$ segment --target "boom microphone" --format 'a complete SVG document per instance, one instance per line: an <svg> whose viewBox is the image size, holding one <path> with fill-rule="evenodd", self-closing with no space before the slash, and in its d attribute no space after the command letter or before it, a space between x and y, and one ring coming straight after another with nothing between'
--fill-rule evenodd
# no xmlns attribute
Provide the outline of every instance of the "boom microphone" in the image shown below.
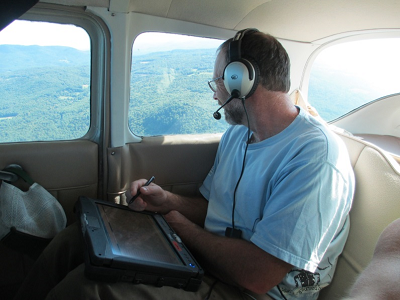
<svg viewBox="0 0 400 300"><path fill-rule="evenodd" d="M224 104L219 107L213 114L213 117L217 120L221 119L221 114L219 113L219 109L220 110L232 100L235 98L238 98L240 94L239 91L235 90L233 90L231 96L226 100Z"/></svg>

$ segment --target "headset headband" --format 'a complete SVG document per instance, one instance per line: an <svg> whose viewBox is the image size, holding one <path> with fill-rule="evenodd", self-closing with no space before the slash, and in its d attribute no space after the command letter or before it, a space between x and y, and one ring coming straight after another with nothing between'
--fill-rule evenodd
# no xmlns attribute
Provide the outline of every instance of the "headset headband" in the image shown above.
<svg viewBox="0 0 400 300"><path fill-rule="evenodd" d="M259 32L259 30L254 28L247 28L249 29L244 29L240 31L238 31L232 40L229 45L229 62L235 61L241 59L241 42L244 36L247 34L247 35Z"/></svg>

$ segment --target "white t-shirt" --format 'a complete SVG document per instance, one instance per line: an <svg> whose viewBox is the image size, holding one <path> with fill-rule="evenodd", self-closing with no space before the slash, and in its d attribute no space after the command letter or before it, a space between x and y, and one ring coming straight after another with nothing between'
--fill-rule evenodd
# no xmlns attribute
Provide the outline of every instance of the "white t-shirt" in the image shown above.
<svg viewBox="0 0 400 300"><path fill-rule="evenodd" d="M299 115L286 129L274 136L258 143L248 145L244 172L236 193L235 228L242 230L242 238L253 243L270 254L294 266L281 283L267 293L275 299L316 299L321 288L329 284L332 278L336 264L337 258L342 251L348 235L349 225L348 214L350 210L354 191L354 176L345 145L340 138L317 120L300 109ZM247 128L241 125L231 126L223 136L220 143L214 164L200 189L201 193L209 202L205 225L206 230L224 236L226 228L232 226L232 210L235 188L241 172L247 139Z"/></svg>

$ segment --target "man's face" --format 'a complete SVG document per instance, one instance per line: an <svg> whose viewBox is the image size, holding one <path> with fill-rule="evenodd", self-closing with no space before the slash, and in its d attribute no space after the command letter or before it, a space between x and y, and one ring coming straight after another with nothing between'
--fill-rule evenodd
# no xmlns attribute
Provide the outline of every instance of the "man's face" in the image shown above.
<svg viewBox="0 0 400 300"><path fill-rule="evenodd" d="M240 100L236 98L230 102L223 108L224 110L225 118L228 123L232 125L242 124L242 121L244 116L244 112L242 104ZM230 96L224 85L222 78L216 81L216 92L214 92L213 98L218 101L218 104L221 105L225 103L225 102ZM214 69L214 73L213 75L215 79L223 75L224 70L226 65L226 60L224 51L220 51L216 59Z"/></svg>

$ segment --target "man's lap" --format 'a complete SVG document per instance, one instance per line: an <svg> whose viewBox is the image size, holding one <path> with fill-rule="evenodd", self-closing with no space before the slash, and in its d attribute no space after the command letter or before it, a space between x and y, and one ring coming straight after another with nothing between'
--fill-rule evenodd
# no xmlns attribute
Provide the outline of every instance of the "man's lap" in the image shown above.
<svg viewBox="0 0 400 300"><path fill-rule="evenodd" d="M112 283L101 282L91 280L85 277L84 272L83 254L84 250L83 245L83 241L78 223L74 223L57 235L45 250L36 263L31 273L23 285L18 299L24 299L28 294L30 299L43 299L43 296L35 298L34 295L35 290L41 290L42 295L47 288L49 292L46 299L113 299L117 300L122 299L186 299L190 300L205 299L210 292L212 296L210 299L271 299L267 296L249 296L238 288L218 281L213 277L209 275L204 276L202 284L197 292L189 292L171 287L156 287L149 285L125 283L126 282Z"/></svg>

